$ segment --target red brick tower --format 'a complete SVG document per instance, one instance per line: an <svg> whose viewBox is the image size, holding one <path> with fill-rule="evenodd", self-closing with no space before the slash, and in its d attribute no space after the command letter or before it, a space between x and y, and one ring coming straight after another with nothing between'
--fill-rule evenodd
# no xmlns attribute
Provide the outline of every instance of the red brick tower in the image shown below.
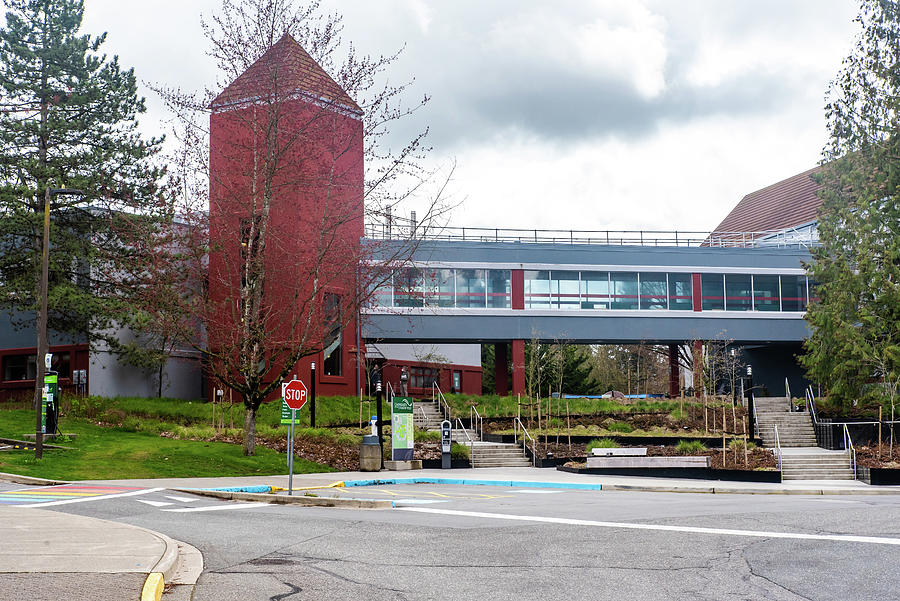
<svg viewBox="0 0 900 601"><path fill-rule="evenodd" d="M213 317L209 333L210 349L229 349L232 354L244 352L235 338L249 315L260 315L259 325L264 331L266 364L284 365L284 353L277 349L305 343L325 349L295 363L294 372L308 383L310 363L315 361L318 395L352 395L356 393L356 323L353 302L363 225L363 140L362 111L340 86L286 33L283 37L212 101L210 124L210 248L209 283ZM246 307L247 261L259 260L264 301L258 306Z"/></svg>

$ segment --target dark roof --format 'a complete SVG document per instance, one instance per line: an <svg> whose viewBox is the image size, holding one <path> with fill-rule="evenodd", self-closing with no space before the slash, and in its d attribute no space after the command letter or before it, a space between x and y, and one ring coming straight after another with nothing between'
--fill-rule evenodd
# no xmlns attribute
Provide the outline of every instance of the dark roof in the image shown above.
<svg viewBox="0 0 900 601"><path fill-rule="evenodd" d="M317 99L336 104L350 111L361 114L361 109L349 96L301 46L287 33L218 95L211 103L212 108L219 108L235 103L241 103L277 90L279 94L285 95L298 92L312 95Z"/></svg>
<svg viewBox="0 0 900 601"><path fill-rule="evenodd" d="M714 232L752 232L775 231L808 223L817 220L817 212L822 200L817 195L821 186L811 177L820 171L822 167L815 167L745 196L716 228Z"/></svg>

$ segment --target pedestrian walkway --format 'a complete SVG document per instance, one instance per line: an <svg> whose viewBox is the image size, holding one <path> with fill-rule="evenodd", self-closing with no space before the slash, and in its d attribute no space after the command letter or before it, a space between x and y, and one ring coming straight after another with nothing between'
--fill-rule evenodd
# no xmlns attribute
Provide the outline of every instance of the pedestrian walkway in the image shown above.
<svg viewBox="0 0 900 601"><path fill-rule="evenodd" d="M73 484L67 485L44 487L24 487L18 490L0 492L0 505L18 505L37 506L48 503L58 504L59 501L66 501L127 493L143 490L143 487L87 484Z"/></svg>
<svg viewBox="0 0 900 601"><path fill-rule="evenodd" d="M163 535L140 527L68 513L16 506L0 506L0 586L0 599L45 600L67 598L91 599L95 601L139 599L149 573L161 573L168 579L180 568L179 558L186 556L181 548L186 546ZM194 563L202 561L192 547L188 547ZM193 570L199 575L202 563Z"/></svg>
<svg viewBox="0 0 900 601"><path fill-rule="evenodd" d="M294 475L293 482L295 491L305 487L327 486L339 481L416 478L444 478L459 480L516 482L515 486L526 486L529 482L541 487L547 487L554 483L582 483L599 484L602 491L625 491L746 494L833 494L837 495L858 494L900 494L900 486L872 486L856 480L798 480L782 483L741 482L624 476L578 474L545 468L521 467L523 468L431 469L398 472L392 471L370 472L337 472ZM107 481L99 484L176 488L213 488L259 486L288 487L288 475L221 478L179 478L148 480Z"/></svg>

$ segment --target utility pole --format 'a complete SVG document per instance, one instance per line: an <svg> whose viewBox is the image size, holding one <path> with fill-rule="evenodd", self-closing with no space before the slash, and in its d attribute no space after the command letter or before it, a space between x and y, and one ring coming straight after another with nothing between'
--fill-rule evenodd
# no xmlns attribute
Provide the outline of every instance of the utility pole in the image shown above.
<svg viewBox="0 0 900 601"><path fill-rule="evenodd" d="M49 235L51 190L48 185L45 190L41 272L39 291L40 301L40 308L37 318L37 342L35 388L36 429L35 440L35 459L41 459L43 452L43 393L45 369L44 364L44 358L49 349L47 328L48 312L49 249Z"/></svg>
<svg viewBox="0 0 900 601"><path fill-rule="evenodd" d="M48 184L45 190L42 250L41 278L39 287L40 307L36 322L37 330L37 346L35 388L36 429L35 436L35 458L42 459L43 447L43 394L45 370L44 358L49 351L48 324L49 250L51 196L59 195L83 195L82 190L70 189L51 189Z"/></svg>

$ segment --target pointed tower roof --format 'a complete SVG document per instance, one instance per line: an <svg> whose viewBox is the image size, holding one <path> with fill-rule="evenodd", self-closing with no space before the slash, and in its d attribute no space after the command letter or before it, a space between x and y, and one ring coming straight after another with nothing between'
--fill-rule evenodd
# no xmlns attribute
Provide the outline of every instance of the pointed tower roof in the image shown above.
<svg viewBox="0 0 900 601"><path fill-rule="evenodd" d="M273 89L273 82L277 82L279 93L285 95L300 93L359 115L363 112L354 101L296 41L286 32L282 37L243 73L221 92L211 103L213 110L222 109L235 104L239 104L260 96Z"/></svg>

